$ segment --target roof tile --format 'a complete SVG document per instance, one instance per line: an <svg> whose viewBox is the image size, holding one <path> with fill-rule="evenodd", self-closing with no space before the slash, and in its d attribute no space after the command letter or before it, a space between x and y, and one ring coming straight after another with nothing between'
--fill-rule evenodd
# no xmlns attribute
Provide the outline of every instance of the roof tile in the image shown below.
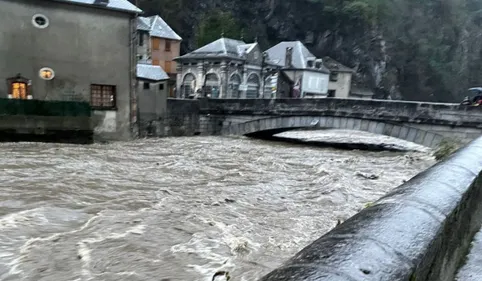
<svg viewBox="0 0 482 281"><path fill-rule="evenodd" d="M182 39L160 16L156 15L151 17L138 17L137 29L142 30L149 31L151 37L155 37L164 38L181 41Z"/></svg>
<svg viewBox="0 0 482 281"><path fill-rule="evenodd" d="M109 2L106 6L104 5L105 8L116 10L129 12L134 13L139 13L143 12L139 8L132 4L127 0L109 0ZM57 1L69 3L76 4L90 5L96 7L100 6L101 8L103 4L96 4L97 0L54 0Z"/></svg>
<svg viewBox="0 0 482 281"><path fill-rule="evenodd" d="M181 57L182 58L186 58L207 57L211 58L216 57L226 57L238 59L243 59L243 53L246 48L249 51L251 51L257 43L250 44L246 44L245 42L238 40L227 38L221 38L204 46L196 50Z"/></svg>
<svg viewBox="0 0 482 281"><path fill-rule="evenodd" d="M275 63L279 66L285 66L286 52L286 48L291 47L293 48L293 54L292 63L294 68L300 69L304 69L308 68L307 66L307 62L309 58L316 58L300 41L285 41L278 44L271 48L266 51L271 61ZM327 70L326 67L322 66L322 71L328 72L328 68Z"/></svg>
<svg viewBox="0 0 482 281"><path fill-rule="evenodd" d="M143 64L139 63L138 65L137 63L137 78L150 80L155 81L169 80L169 75L165 72L161 66L155 65Z"/></svg>

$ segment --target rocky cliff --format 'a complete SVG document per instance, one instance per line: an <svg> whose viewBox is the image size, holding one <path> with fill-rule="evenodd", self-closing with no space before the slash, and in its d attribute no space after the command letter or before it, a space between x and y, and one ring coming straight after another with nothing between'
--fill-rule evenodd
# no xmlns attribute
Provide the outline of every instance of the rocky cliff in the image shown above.
<svg viewBox="0 0 482 281"><path fill-rule="evenodd" d="M275 0L137 0L139 5L147 15L160 14L184 39L182 51L186 52L194 49L199 45L221 36L243 38L247 41L257 38L264 48L283 40L301 40L317 56L330 56L357 70L356 83L373 89L380 98L438 101L460 101L468 87L482 86L482 33L480 28L482 23L482 1L474 0Z"/></svg>

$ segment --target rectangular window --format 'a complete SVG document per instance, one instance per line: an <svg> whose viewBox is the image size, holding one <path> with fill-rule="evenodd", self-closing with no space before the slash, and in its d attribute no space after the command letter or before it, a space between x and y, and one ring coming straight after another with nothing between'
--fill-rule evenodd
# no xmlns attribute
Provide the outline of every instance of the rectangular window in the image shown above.
<svg viewBox="0 0 482 281"><path fill-rule="evenodd" d="M171 41L166 39L165 42L165 50L166 52L170 52L171 50Z"/></svg>
<svg viewBox="0 0 482 281"><path fill-rule="evenodd" d="M157 59L153 59L152 61L152 65L160 65L160 61Z"/></svg>
<svg viewBox="0 0 482 281"><path fill-rule="evenodd" d="M161 83L159 86L159 90L164 90L164 84Z"/></svg>
<svg viewBox="0 0 482 281"><path fill-rule="evenodd" d="M335 97L336 95L336 90L329 90L328 93L328 97Z"/></svg>
<svg viewBox="0 0 482 281"><path fill-rule="evenodd" d="M150 89L150 83L144 82L143 85L143 87L145 90Z"/></svg>
<svg viewBox="0 0 482 281"><path fill-rule="evenodd" d="M160 39L158 38L152 38L152 49L155 50L160 50Z"/></svg>
<svg viewBox="0 0 482 281"><path fill-rule="evenodd" d="M137 34L139 35L139 46L143 46L144 44L144 34L142 33Z"/></svg>
<svg viewBox="0 0 482 281"><path fill-rule="evenodd" d="M111 110L116 108L116 86L107 85L91 84L91 105L94 109L103 110Z"/></svg>
<svg viewBox="0 0 482 281"><path fill-rule="evenodd" d="M27 87L26 83L20 82L13 82L11 85L11 94L13 99L27 99Z"/></svg>
<svg viewBox="0 0 482 281"><path fill-rule="evenodd" d="M330 81L334 82L338 81L338 72L331 72L330 75Z"/></svg>

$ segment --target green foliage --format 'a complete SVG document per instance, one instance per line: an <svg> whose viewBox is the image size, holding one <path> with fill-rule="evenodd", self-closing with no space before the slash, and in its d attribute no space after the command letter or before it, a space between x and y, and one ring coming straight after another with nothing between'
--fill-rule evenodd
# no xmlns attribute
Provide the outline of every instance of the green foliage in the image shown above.
<svg viewBox="0 0 482 281"><path fill-rule="evenodd" d="M376 24L380 19L383 14L385 7L386 1L382 0L328 0L324 2L324 12L335 16L340 19L347 19L356 21L363 24Z"/></svg>
<svg viewBox="0 0 482 281"><path fill-rule="evenodd" d="M369 202L365 203L364 207L365 209L368 208L372 207L374 204L374 202Z"/></svg>
<svg viewBox="0 0 482 281"><path fill-rule="evenodd" d="M434 153L434 156L438 162L445 159L451 155L456 151L458 150L460 146L458 142L454 140L444 139L439 145L438 147Z"/></svg>
<svg viewBox="0 0 482 281"><path fill-rule="evenodd" d="M196 35L196 41L197 47L200 47L218 39L222 36L229 38L238 39L242 36L242 30L241 26L234 18L231 13L217 10L208 12L210 13L203 16L201 20Z"/></svg>

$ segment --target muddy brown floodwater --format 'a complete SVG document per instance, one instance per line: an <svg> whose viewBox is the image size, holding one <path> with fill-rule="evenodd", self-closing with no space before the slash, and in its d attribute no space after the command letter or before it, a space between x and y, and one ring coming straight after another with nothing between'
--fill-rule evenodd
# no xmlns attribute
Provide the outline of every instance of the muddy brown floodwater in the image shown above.
<svg viewBox="0 0 482 281"><path fill-rule="evenodd" d="M233 280L253 281L269 272L305 246L334 227L338 219L343 220L353 215L367 203L375 200L434 163L428 152L382 152L350 151L300 146L242 138L195 137L191 138L172 138L86 146L28 143L0 143L0 280L56 281L113 280L145 281L149 280L210 281L218 270L228 271ZM367 179L359 174L378 176L375 181Z"/></svg>

